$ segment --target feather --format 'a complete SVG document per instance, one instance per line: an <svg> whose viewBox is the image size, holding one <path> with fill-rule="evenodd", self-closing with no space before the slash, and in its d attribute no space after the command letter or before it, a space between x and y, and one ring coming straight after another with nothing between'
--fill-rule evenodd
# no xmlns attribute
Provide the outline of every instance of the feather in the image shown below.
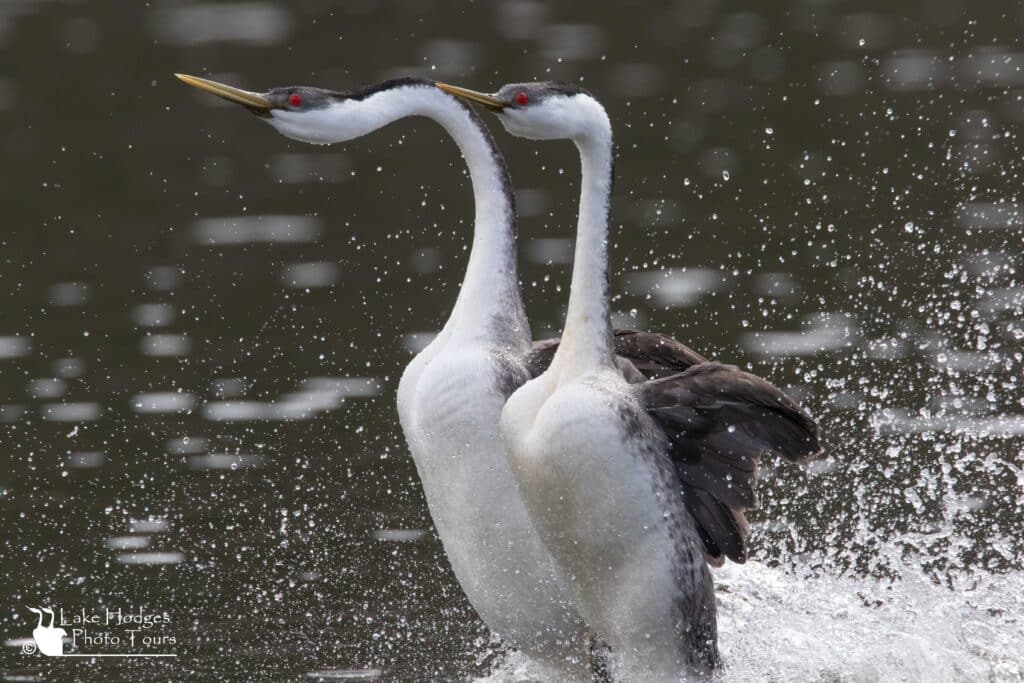
<svg viewBox="0 0 1024 683"><path fill-rule="evenodd" d="M665 437L667 451L678 474L686 506L696 522L708 555L714 559L723 555L737 562L745 561L749 529L743 512L757 505L756 486L761 455L767 452L774 452L793 462L802 463L820 454L821 450L818 426L810 416L782 391L762 379L731 366L715 362L707 362L692 366L683 372L636 385L640 401Z"/></svg>
<svg viewBox="0 0 1024 683"><path fill-rule="evenodd" d="M819 426L796 402L770 383L733 366L710 361L683 344L660 334L630 330L615 330L616 365L636 388L642 405L664 435L668 453L678 476L684 503L695 522L709 562L718 567L726 557L740 564L746 560L749 528L744 512L758 505L756 486L761 455L772 451L793 462L802 463L821 454ZM536 377L549 367L560 340L556 338L536 341L525 362L531 376Z"/></svg>
<svg viewBox="0 0 1024 683"><path fill-rule="evenodd" d="M706 358L678 341L657 333L621 329L615 330L613 338L618 365L629 382L634 382L671 376L698 364L708 362ZM558 337L533 342L533 347L524 360L531 377L536 377L548 368L560 342Z"/></svg>

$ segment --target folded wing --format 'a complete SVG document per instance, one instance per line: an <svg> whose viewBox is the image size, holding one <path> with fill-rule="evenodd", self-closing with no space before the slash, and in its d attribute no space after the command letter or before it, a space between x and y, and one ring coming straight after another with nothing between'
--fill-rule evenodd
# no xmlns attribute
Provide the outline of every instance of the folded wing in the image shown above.
<svg viewBox="0 0 1024 683"><path fill-rule="evenodd" d="M726 557L736 562L746 561L749 527L744 512L757 505L756 484L761 455L772 451L797 464L821 454L818 425L796 402L770 383L733 366L713 362L678 341L659 334L630 330L615 330L614 337L617 363L628 381L636 383L640 401L665 436L669 454L677 471L685 505L695 520L709 561L719 566ZM540 375L550 364L560 340L556 338L537 341L525 361L531 378Z"/></svg>
<svg viewBox="0 0 1024 683"><path fill-rule="evenodd" d="M629 370L634 370L647 379L655 379L677 374L696 364L709 362L705 357L681 343L666 336L655 333L631 330L614 330L614 342L617 359L628 379L642 379ZM536 377L548 368L560 341L559 337L534 342L532 351L527 355L525 362L531 377ZM628 365L633 367L627 371Z"/></svg>
<svg viewBox="0 0 1024 683"><path fill-rule="evenodd" d="M642 383L637 388L642 404L664 434L670 456L677 470L686 506L696 520L710 560L719 564L724 556L741 563L746 560L746 540L750 532L743 512L757 504L756 484L761 455L772 451L798 464L821 453L818 426L806 412L783 392L764 380L731 366L715 362L704 362L692 366L683 372Z"/></svg>

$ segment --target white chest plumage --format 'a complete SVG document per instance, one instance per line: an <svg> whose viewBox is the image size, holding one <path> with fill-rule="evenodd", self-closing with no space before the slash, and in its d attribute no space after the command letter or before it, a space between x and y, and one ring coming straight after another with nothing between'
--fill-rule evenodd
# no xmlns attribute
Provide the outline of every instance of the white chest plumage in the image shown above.
<svg viewBox="0 0 1024 683"><path fill-rule="evenodd" d="M441 333L406 368L398 390L398 409L403 430L417 467L431 514L455 574L475 610L494 632L541 663L555 667L559 679L586 676L585 629L558 579L553 560L537 536L513 478L499 428L501 410L510 388L526 376L520 360L531 346L516 275L511 191L497 150L481 122L462 105L437 90L419 102L420 110L443 124L457 142L470 169L476 210L473 243L459 296Z"/></svg>
<svg viewBox="0 0 1024 683"><path fill-rule="evenodd" d="M492 629L543 662L557 665L561 671L584 668L584 630L559 579L551 556L538 537L517 488L500 435L499 420L504 400L498 379L503 369L496 354L486 347L448 342L437 348L428 348L409 365L400 383L398 398L400 419L423 486L430 512L455 574L475 609Z"/></svg>
<svg viewBox="0 0 1024 683"><path fill-rule="evenodd" d="M607 224L612 171L611 125L602 107L589 96L570 96L536 112L511 110L504 120L509 131L526 137L573 138L580 152L582 169L581 196L571 288L563 337L547 371L512 394L502 414L502 432L508 444L512 469L535 527L554 558L577 608L592 629L605 637L623 666L625 680L676 681L689 664L692 639L687 633L694 608L713 617L713 596L703 589L711 585L696 530L686 512L671 465L664 452L664 440L615 364L608 301Z"/></svg>
<svg viewBox="0 0 1024 683"><path fill-rule="evenodd" d="M643 671L679 671L679 661L653 662L654 658L679 649L669 640L677 637L675 596L679 594L679 570L677 556L678 515L670 513L679 501L670 481L624 425L625 412L635 411L626 381L612 369L557 384L545 375L521 388L508 401L501 420L513 472L541 539L554 557L571 596L589 626L613 641L631 676L643 677Z"/></svg>

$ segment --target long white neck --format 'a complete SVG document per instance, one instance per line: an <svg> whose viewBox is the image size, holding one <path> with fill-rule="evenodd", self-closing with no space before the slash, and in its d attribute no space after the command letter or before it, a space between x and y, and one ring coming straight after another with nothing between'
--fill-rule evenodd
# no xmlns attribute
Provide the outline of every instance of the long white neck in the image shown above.
<svg viewBox="0 0 1024 683"><path fill-rule="evenodd" d="M405 117L422 116L438 122L454 140L467 163L475 201L474 235L462 286L450 316L441 333L446 337L485 339L501 342L523 352L529 343L530 335L518 282L515 245L513 197L505 163L486 126L472 109L427 82L414 82L380 90L362 99L342 100L321 110L298 114L276 113L271 124L286 136L321 144L350 140L369 133Z"/></svg>
<svg viewBox="0 0 1024 683"><path fill-rule="evenodd" d="M580 153L582 174L578 222L572 279L566 320L561 343L552 362L552 368L569 369L572 375L615 364L608 299L608 223L613 170L613 146L610 122L603 108L594 100L587 98L587 106L592 108L583 133L573 139Z"/></svg>
<svg viewBox="0 0 1024 683"><path fill-rule="evenodd" d="M473 240L462 285L445 330L453 336L508 337L503 341L516 344L521 351L531 340L518 280L515 237L515 216L511 186L504 160L488 130L478 115L464 104L438 91L431 94L420 113L440 123L454 139L467 163L474 195L475 211Z"/></svg>

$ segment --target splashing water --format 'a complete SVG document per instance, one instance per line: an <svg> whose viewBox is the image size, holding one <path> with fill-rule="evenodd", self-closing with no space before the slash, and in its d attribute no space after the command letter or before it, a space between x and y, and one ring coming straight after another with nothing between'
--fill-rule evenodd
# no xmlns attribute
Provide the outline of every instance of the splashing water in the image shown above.
<svg viewBox="0 0 1024 683"><path fill-rule="evenodd" d="M728 565L716 573L720 603L720 641L726 662L721 681L1001 681L1024 680L1024 667L1020 656L1024 649L1024 625L1019 618L1024 609L1024 578L1019 574L967 578L951 589L935 583L909 566L898 581L825 576L805 577L751 562L744 566Z"/></svg>
<svg viewBox="0 0 1024 683"><path fill-rule="evenodd" d="M727 564L715 573L719 610L719 640L725 666L713 679L722 683L761 681L804 683L812 681L862 683L889 681L953 682L1000 681L1024 681L1024 621L1024 576L1018 574L965 578L952 587L939 585L908 565L898 580L875 580L847 576L803 575L751 561L744 565ZM545 672L519 653L512 653L482 682L501 683L547 680Z"/></svg>

